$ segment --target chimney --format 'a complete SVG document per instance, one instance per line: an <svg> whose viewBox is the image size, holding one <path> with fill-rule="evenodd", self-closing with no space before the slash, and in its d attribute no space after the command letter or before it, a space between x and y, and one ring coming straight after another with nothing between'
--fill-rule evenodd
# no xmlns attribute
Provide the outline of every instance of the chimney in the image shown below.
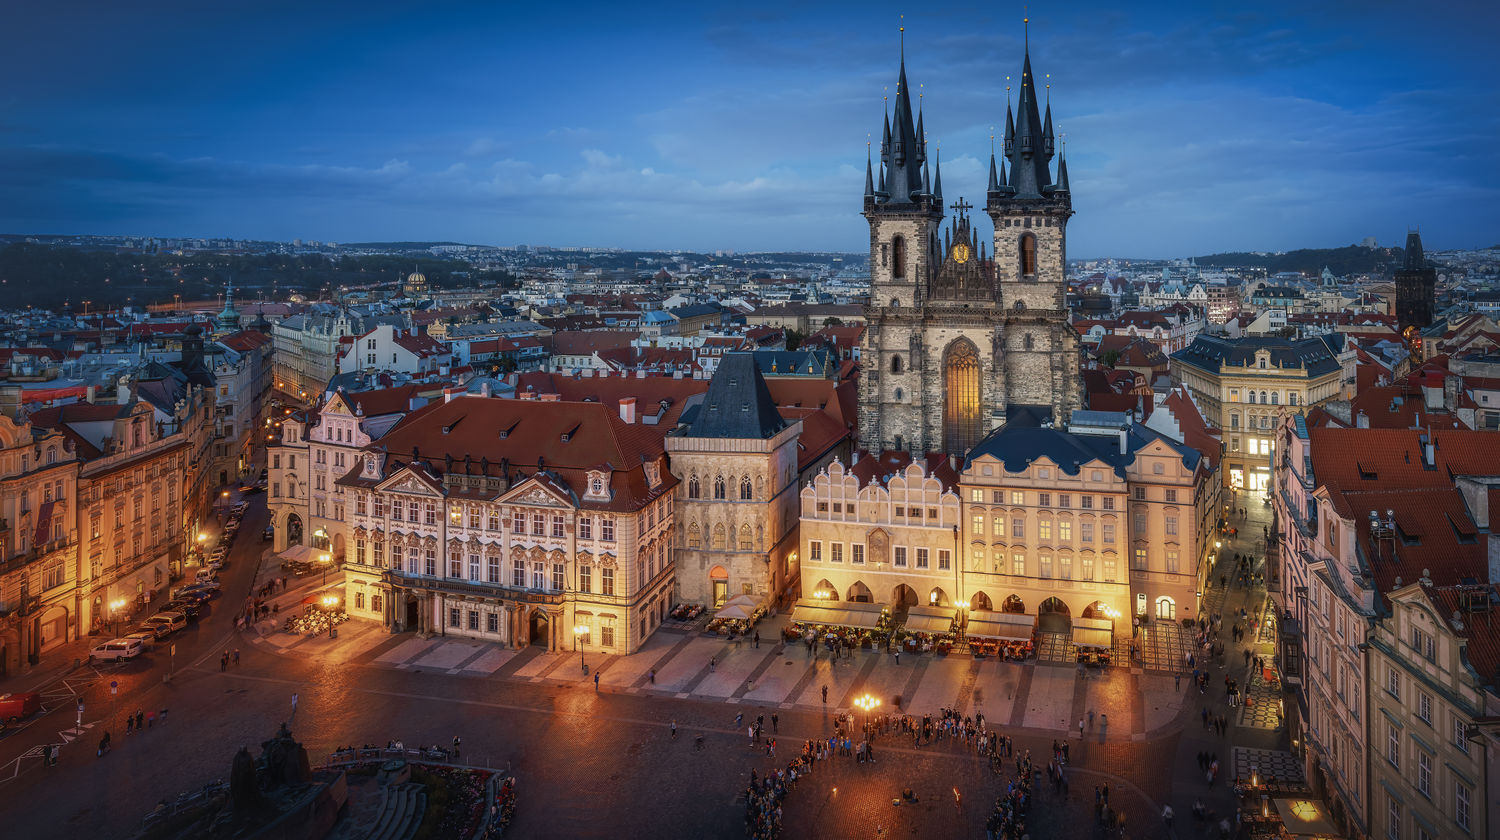
<svg viewBox="0 0 1500 840"><path fill-rule="evenodd" d="M544 393L539 396L540 401L549 402L558 402L560 399L560 395L556 393Z"/></svg>
<svg viewBox="0 0 1500 840"><path fill-rule="evenodd" d="M481 386L481 397L488 398L492 396L491 387L490 382L484 382Z"/></svg>
<svg viewBox="0 0 1500 840"><path fill-rule="evenodd" d="M619 415L621 420L628 424L632 424L636 423L636 411L637 397L627 397L619 399Z"/></svg>
<svg viewBox="0 0 1500 840"><path fill-rule="evenodd" d="M444 403L449 403L459 396L463 395L466 391L461 387L446 387L443 390Z"/></svg>
<svg viewBox="0 0 1500 840"><path fill-rule="evenodd" d="M1119 431L1118 437L1119 443L1119 454L1124 455L1128 453L1128 427L1122 425Z"/></svg>
<svg viewBox="0 0 1500 840"><path fill-rule="evenodd" d="M1430 469L1435 467L1435 445L1430 437L1423 436L1423 455L1425 467Z"/></svg>
<svg viewBox="0 0 1500 840"><path fill-rule="evenodd" d="M91 404L95 403L97 386L91 385L86 388L85 402Z"/></svg>
<svg viewBox="0 0 1500 840"><path fill-rule="evenodd" d="M1356 416L1356 427L1362 429L1369 429L1369 418L1363 410L1360 410Z"/></svg>
<svg viewBox="0 0 1500 840"><path fill-rule="evenodd" d="M122 405L127 405L131 402L132 396L132 392L130 380L129 376L122 376L118 382L117 395L117 404Z"/></svg>
<svg viewBox="0 0 1500 840"><path fill-rule="evenodd" d="M536 399L536 395L535 392L528 390L529 391L521 392L518 396L519 399L525 401L532 401Z"/></svg>

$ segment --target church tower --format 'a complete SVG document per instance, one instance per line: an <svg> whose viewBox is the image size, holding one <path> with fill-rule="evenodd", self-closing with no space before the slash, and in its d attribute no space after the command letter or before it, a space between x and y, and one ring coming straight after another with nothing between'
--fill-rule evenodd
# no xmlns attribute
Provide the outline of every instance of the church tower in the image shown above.
<svg viewBox="0 0 1500 840"><path fill-rule="evenodd" d="M1073 214L1066 161L1060 155L1054 180L1050 164L1056 152L1049 92L1043 117L1027 41L1016 111L1008 103L1003 144L1004 162L997 166L992 152L986 211L994 223L994 258L1005 315L1005 369L1011 402L1050 409L1053 421L1063 423L1081 405L1078 340L1069 323L1066 302L1066 224Z"/></svg>
<svg viewBox="0 0 1500 840"><path fill-rule="evenodd" d="M961 454L1013 416L1064 421L1080 404L1078 346L1065 309L1064 228L1072 213L1065 164L1060 162L1055 182L1050 173L1053 145L1050 109L1041 119L1027 55L1019 119L1008 115L1005 148L1010 174L992 158L986 211L994 221L993 260L967 212L973 207L960 198L952 207L956 215L948 231L941 230L944 215L940 162L934 154L930 180L922 113L913 120L903 52L894 106L884 123L878 174L868 159L863 214L870 223L870 300L861 352L859 435L863 448Z"/></svg>

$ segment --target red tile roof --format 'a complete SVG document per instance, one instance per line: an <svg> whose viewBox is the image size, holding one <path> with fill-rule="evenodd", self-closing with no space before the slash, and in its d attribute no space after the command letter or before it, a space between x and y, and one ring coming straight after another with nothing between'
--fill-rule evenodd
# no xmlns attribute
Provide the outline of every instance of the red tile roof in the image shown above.
<svg viewBox="0 0 1500 840"><path fill-rule="evenodd" d="M1454 634L1466 642L1465 649L1469 663L1482 683L1489 685L1492 690L1500 687L1500 606L1496 606L1496 599L1500 597L1500 586L1492 582L1465 586L1423 586L1422 591L1429 597L1438 614ZM1482 603L1482 608L1472 609Z"/></svg>
<svg viewBox="0 0 1500 840"><path fill-rule="evenodd" d="M250 352L269 343L272 339L269 335L262 333L257 330L244 330L224 336L218 340L220 344L240 352Z"/></svg>
<svg viewBox="0 0 1500 840"><path fill-rule="evenodd" d="M1378 591L1390 592L1397 577L1410 584L1426 572L1437 585L1454 585L1467 576L1483 581L1489 576L1485 542L1472 536L1478 532L1453 481L1456 475L1500 475L1500 450L1493 433L1462 430L1433 430L1434 467L1426 468L1422 443L1425 430L1311 428L1308 433L1314 474L1339 516L1354 521L1360 545L1374 572ZM1395 539L1375 539L1371 533L1370 510L1384 519L1389 509L1397 522Z"/></svg>
<svg viewBox="0 0 1500 840"><path fill-rule="evenodd" d="M630 346L631 341L639 337L639 331L596 330L598 331L562 331L554 333L549 339L552 355L567 355L586 356L598 352Z"/></svg>
<svg viewBox="0 0 1500 840"><path fill-rule="evenodd" d="M914 460L910 452L902 450L882 452L879 456L872 456L865 450L861 450L849 472L856 477L861 488L877 481L883 483L891 476L906 469ZM960 477L952 459L944 453L929 453L924 455L921 465L927 475L938 479L946 491L956 491Z"/></svg>
<svg viewBox="0 0 1500 840"><path fill-rule="evenodd" d="M450 401L433 403L404 417L372 449L389 453L387 474L398 465L419 459L433 475L441 476L448 468L448 458L460 465L468 458L470 470L478 472L484 459L488 461L490 475L499 475L502 462L508 462L512 470L530 477L543 468L569 487L585 509L634 510L667 491L676 483L668 471L661 469L661 482L654 488L648 487L643 461L659 459L664 453L663 440L666 429L622 422L617 407L577 402L514 400L460 395ZM609 503L581 501L586 491L587 470L609 470L613 498Z"/></svg>

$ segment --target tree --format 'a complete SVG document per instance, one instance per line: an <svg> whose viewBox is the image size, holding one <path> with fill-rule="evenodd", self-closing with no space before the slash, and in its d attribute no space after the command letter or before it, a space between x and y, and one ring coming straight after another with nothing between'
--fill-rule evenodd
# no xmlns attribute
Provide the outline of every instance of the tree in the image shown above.
<svg viewBox="0 0 1500 840"><path fill-rule="evenodd" d="M789 351L797 349L806 337L803 333L791 328L785 330L786 340L786 349Z"/></svg>
<svg viewBox="0 0 1500 840"><path fill-rule="evenodd" d="M838 318L834 316L828 316L823 322L823 327L827 328L828 327L838 326L842 325L842 321Z"/></svg>
<svg viewBox="0 0 1500 840"><path fill-rule="evenodd" d="M1119 359L1119 351L1111 350L1105 353L1101 359L1101 360L1105 367L1113 368Z"/></svg>

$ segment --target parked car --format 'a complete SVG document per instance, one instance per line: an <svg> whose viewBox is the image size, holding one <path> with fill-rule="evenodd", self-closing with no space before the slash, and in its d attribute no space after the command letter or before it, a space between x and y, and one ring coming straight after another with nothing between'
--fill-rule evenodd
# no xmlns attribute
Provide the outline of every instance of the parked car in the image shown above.
<svg viewBox="0 0 1500 840"><path fill-rule="evenodd" d="M262 537L262 541L270 541L274 539L274 526L269 525L263 530Z"/></svg>
<svg viewBox="0 0 1500 840"><path fill-rule="evenodd" d="M0 723L16 724L21 720L34 714L41 709L41 695L34 692L18 692L14 693L0 694Z"/></svg>
<svg viewBox="0 0 1500 840"><path fill-rule="evenodd" d="M169 629L169 631L177 631L185 628L187 624L187 617L184 613L176 611L169 611L156 614L145 620L144 624L165 624Z"/></svg>
<svg viewBox="0 0 1500 840"><path fill-rule="evenodd" d="M161 625L141 626L122 636L121 639L136 639L141 641L144 650L148 651L154 649L156 642L161 638L163 638L171 632Z"/></svg>
<svg viewBox="0 0 1500 840"><path fill-rule="evenodd" d="M220 586L218 580L211 580L206 582L196 583L184 587L174 594L174 599L185 593L199 593L208 598L217 597L220 593Z"/></svg>
<svg viewBox="0 0 1500 840"><path fill-rule="evenodd" d="M144 645L140 639L118 638L101 644L90 650L89 661L112 661L133 659L139 656L144 650Z"/></svg>
<svg viewBox="0 0 1500 840"><path fill-rule="evenodd" d="M194 581L196 585L203 585L212 582L217 582L217 574L213 569L203 568L196 571Z"/></svg>
<svg viewBox="0 0 1500 840"><path fill-rule="evenodd" d="M183 598L181 599L175 599L166 604L162 611L182 612L189 620L196 620L199 616L201 612L201 602L194 598Z"/></svg>

